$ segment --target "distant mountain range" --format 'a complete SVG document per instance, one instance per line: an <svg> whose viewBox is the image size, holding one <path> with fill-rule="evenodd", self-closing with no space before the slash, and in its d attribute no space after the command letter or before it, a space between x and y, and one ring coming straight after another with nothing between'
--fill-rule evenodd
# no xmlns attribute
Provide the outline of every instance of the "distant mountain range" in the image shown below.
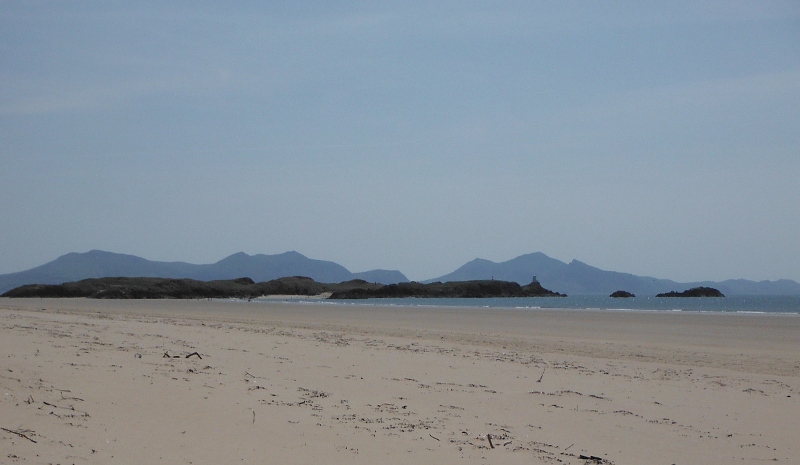
<svg viewBox="0 0 800 465"><path fill-rule="evenodd" d="M0 293L25 284L57 284L91 278L116 277L141 277L186 278L204 281L215 280L225 280L248 277L257 282L261 282L291 276L305 276L322 283L338 283L355 279L362 279L368 282L390 284L409 281L401 272L390 270L376 270L354 273L334 262L310 259L297 252L289 252L273 255L236 253L213 264L192 264L181 262L167 262L151 261L137 256L93 250L85 253L69 253L49 263L21 272L0 275Z"/></svg>
<svg viewBox="0 0 800 465"><path fill-rule="evenodd" d="M338 283L355 279L362 279L370 283L390 284L408 282L407 277L397 270L376 270L354 273L334 262L311 259L297 252L289 252L273 255L236 253L213 264L192 264L181 262L160 262L129 255L94 250L84 253L70 253L44 265L21 272L0 275L0 293L27 284L58 284L90 278L115 277L144 277L185 278L205 281L234 279L247 276L258 283L291 276L305 276L321 283ZM474 259L451 273L424 282L471 281L493 279L528 284L534 276L547 289L566 294L609 294L619 289L643 296L704 286L716 288L726 295L800 295L800 283L789 280L768 281L730 280L719 282L708 281L684 283L599 269L576 260L568 264L536 252L498 263L483 259Z"/></svg>
<svg viewBox="0 0 800 465"><path fill-rule="evenodd" d="M454 281L484 279L497 279L525 284L531 282L534 274L542 286L555 291L570 294L609 294L620 289L643 296L674 291L681 291L696 287L711 287L719 290L726 295L800 295L800 283L791 280L763 281L758 282L740 279L717 282L708 281L684 283L611 271L605 271L576 260L566 263L549 257L539 252L520 256L505 262L498 263L482 259L474 259L451 273L429 281Z"/></svg>

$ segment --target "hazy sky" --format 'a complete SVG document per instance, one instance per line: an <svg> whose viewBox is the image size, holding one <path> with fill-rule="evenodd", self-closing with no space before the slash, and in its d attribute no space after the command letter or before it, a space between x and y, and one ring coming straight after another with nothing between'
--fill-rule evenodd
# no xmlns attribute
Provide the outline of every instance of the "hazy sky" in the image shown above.
<svg viewBox="0 0 800 465"><path fill-rule="evenodd" d="M574 258L601 268L682 281L731 278L800 280L800 1L614 2L256 2L37 2L0 2L0 273L25 270L67 253L100 249L164 261L214 262L236 252L275 254L295 250L313 258L337 261L351 270L396 269L417 280L443 275L477 256L500 262L535 250L567 262Z"/></svg>

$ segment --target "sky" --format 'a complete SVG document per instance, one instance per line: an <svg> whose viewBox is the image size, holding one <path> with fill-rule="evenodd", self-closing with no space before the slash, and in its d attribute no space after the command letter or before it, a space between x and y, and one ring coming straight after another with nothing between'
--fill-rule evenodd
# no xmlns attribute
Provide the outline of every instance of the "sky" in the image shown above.
<svg viewBox="0 0 800 465"><path fill-rule="evenodd" d="M162 261L213 263L233 253L274 254L295 250L311 258L335 261L354 271L397 268L414 281L438 277L477 257L500 262L535 251L566 262L576 259L603 269L677 280L800 279L800 5L797 1L507 2L316 2L30 1L0 3L0 274L26 270L68 253L99 249Z"/></svg>

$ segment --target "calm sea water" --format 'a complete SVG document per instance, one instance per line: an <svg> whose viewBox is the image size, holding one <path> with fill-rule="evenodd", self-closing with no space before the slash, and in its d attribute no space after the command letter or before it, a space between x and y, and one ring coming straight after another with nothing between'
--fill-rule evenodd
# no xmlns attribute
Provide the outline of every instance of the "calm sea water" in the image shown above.
<svg viewBox="0 0 800 465"><path fill-rule="evenodd" d="M721 312L756 313L787 313L800 314L800 296L730 296L722 298L658 298L653 296L628 298L612 298L605 296L578 295L561 298L487 298L483 299L421 298L347 300L325 300L324 302L336 305L386 305L409 306L459 306L497 308L539 309L550 308L600 310L658 311Z"/></svg>

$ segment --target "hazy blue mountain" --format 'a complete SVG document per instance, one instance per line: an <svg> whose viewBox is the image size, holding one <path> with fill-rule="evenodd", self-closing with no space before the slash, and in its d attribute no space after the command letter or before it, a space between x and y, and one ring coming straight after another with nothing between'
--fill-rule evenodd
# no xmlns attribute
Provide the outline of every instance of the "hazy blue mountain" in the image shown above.
<svg viewBox="0 0 800 465"><path fill-rule="evenodd" d="M0 275L0 293L25 284L58 284L90 278L115 277L143 277L186 278L202 280L233 279L246 276L258 282L290 276L306 276L323 283L337 283L354 279L361 279L382 284L391 284L409 281L400 271L376 270L354 273L334 262L310 259L297 252L290 252L274 255L249 255L239 252L212 264L192 264L181 262L161 262L148 260L136 256L93 250L85 253L69 253L49 263L21 272Z"/></svg>
<svg viewBox="0 0 800 465"><path fill-rule="evenodd" d="M754 281L739 279L735 280L726 280L719 283L718 289L722 290L726 288L736 290L736 292L730 292L733 294L767 295L793 295L800 294L800 284L792 280L784 279L773 281Z"/></svg>
<svg viewBox="0 0 800 465"><path fill-rule="evenodd" d="M516 282L522 284L530 283L535 274L544 285L543 275L537 274L537 270L551 274L557 273L560 268L567 266L562 262L551 258L540 252L523 255L508 261L500 263L493 262L485 259L476 259L467 263L451 273L428 281L440 281L444 282L451 281L464 281L482 279L493 279Z"/></svg>
<svg viewBox="0 0 800 465"><path fill-rule="evenodd" d="M673 291L682 291L693 287L704 286L716 288L727 295L800 295L800 283L790 280L768 281L728 280L721 282L708 281L689 283L681 283L670 280L603 270L575 260L568 264L538 252L520 256L505 262L498 263L483 259L472 260L451 273L425 282L443 281L462 281L484 279L492 279L513 281L523 285L531 282L534 275L544 287L554 291L569 294L603 294L608 295L617 290L623 290L644 296Z"/></svg>
<svg viewBox="0 0 800 465"><path fill-rule="evenodd" d="M0 293L25 284L58 284L90 278L113 277L188 277L195 265L178 262L153 262L136 256L94 250L84 253L71 253L64 255L49 263L24 271L0 275Z"/></svg>
<svg viewBox="0 0 800 465"><path fill-rule="evenodd" d="M257 282L267 281L288 276L305 276L324 283L336 283L353 279L353 274L344 267L334 262L310 259L297 252L293 251L275 255L258 254L253 256L240 252L225 258L213 264L203 265L198 265L194 275L186 277L201 280L232 279L246 276Z"/></svg>
<svg viewBox="0 0 800 465"><path fill-rule="evenodd" d="M392 284L404 282L408 282L408 280L404 274L396 270L383 270L380 269L376 270L372 270L364 272L353 273L354 278L363 280L371 283Z"/></svg>

